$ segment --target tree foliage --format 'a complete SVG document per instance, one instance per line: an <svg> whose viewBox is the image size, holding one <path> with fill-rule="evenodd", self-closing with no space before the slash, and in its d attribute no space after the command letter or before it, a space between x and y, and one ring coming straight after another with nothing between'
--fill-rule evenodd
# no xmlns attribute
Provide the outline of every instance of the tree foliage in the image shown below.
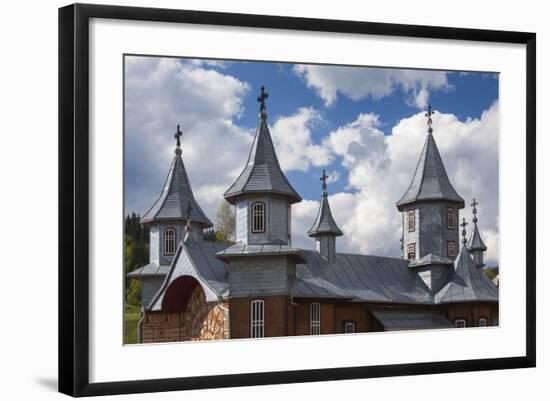
<svg viewBox="0 0 550 401"><path fill-rule="evenodd" d="M148 263L149 261L149 246L148 241L149 231L140 224L140 216L133 213L125 217L125 246L124 250L125 264L124 269L126 274ZM141 284L138 280L130 279L126 279L126 286L125 297L127 302L133 305L139 305L140 301L141 288Z"/></svg>
<svg viewBox="0 0 550 401"><path fill-rule="evenodd" d="M233 242L235 237L235 216L231 206L228 202L224 200L220 205L217 213L215 226L216 234L216 240L226 242Z"/></svg>

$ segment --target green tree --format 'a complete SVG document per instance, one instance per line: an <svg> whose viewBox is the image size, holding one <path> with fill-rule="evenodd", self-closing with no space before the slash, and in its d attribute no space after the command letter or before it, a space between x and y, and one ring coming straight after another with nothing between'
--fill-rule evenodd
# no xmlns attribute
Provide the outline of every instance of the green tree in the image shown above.
<svg viewBox="0 0 550 401"><path fill-rule="evenodd" d="M216 233L216 240L226 242L230 242L234 241L235 225L235 219L234 212L231 206L228 202L224 200L220 205L217 212L215 227Z"/></svg>
<svg viewBox="0 0 550 401"><path fill-rule="evenodd" d="M124 267L125 274L147 264L149 260L148 230L140 224L140 216L134 213L126 216L125 220ZM141 281L133 279L125 279L125 297L127 302L133 305L139 305L141 293Z"/></svg>

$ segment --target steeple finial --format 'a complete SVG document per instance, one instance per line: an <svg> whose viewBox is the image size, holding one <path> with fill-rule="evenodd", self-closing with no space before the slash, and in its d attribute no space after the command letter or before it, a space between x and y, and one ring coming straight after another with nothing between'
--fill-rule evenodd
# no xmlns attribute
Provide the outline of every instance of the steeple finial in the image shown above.
<svg viewBox="0 0 550 401"><path fill-rule="evenodd" d="M473 203L472 201L471 206L473 207L472 214L473 212L473 217L472 221L473 221L476 226L478 221L477 216L477 209L476 207L479 203L475 200L477 199L473 198Z"/></svg>
<svg viewBox="0 0 550 401"><path fill-rule="evenodd" d="M260 104L260 114L261 118L265 119L267 117L265 101L268 97L269 95L265 90L264 86L261 87L261 92L257 99L257 100Z"/></svg>
<svg viewBox="0 0 550 401"><path fill-rule="evenodd" d="M425 115L428 119L427 118L428 132L431 134L433 132L432 125L433 122L431 117L434 113L434 111L432 111L432 108L431 103L428 107L428 110Z"/></svg>
<svg viewBox="0 0 550 401"><path fill-rule="evenodd" d="M327 190L327 179L329 178L328 174L327 176L324 168L323 170L323 174L320 178L323 184L322 183L322 188L323 194L325 194Z"/></svg>
<svg viewBox="0 0 550 401"><path fill-rule="evenodd" d="M467 243L466 234L467 234L466 229L466 227L468 224L465 219L466 218L463 218L463 222L459 225L462 227L462 234L463 240L462 238L463 246L465 247Z"/></svg>
<svg viewBox="0 0 550 401"><path fill-rule="evenodd" d="M177 130L173 137L175 137L177 142L176 141L176 146L179 148L181 145L180 138L182 135L182 133L180 129L180 125L178 123L177 128Z"/></svg>

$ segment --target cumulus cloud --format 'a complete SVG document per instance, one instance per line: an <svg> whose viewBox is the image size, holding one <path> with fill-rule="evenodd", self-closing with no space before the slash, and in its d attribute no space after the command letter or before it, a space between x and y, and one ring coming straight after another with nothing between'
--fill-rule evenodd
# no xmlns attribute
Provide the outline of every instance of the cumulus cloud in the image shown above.
<svg viewBox="0 0 550 401"><path fill-rule="evenodd" d="M426 122L423 112L401 120L391 131L391 135L384 136L376 114L362 114L354 121L335 130L325 139L324 144L340 157L343 165L348 171L348 184L349 192L337 193L329 197L333 214L345 236L337 240L340 251L399 256L400 250L401 217L394 204L403 195L411 180L426 137ZM498 149L499 133L498 102L495 102L480 118L461 121L454 115L437 113L433 116L435 138L449 177L456 190L466 201L466 208L461 211L461 217L471 220L471 209L469 205L473 197L479 200L479 224L482 236L489 248L486 258L489 263L498 264L498 237L499 233L498 218ZM316 216L318 201L306 201L294 206L294 240L296 246L312 246L312 241L304 233Z"/></svg>
<svg viewBox="0 0 550 401"><path fill-rule="evenodd" d="M329 164L332 160L332 155L329 149L319 144L315 144L312 139L311 131L324 122L321 114L313 108L308 108L304 107L299 109L292 115L279 117L270 128L271 134L276 147L279 161L283 170L288 171L292 170L307 171L312 165L317 167Z"/></svg>
<svg viewBox="0 0 550 401"><path fill-rule="evenodd" d="M182 148L185 165L196 196L208 215L213 216L222 198L222 194L242 167L244 155L248 153L254 133L234 123L243 112L243 99L249 90L248 84L228 75L204 67L203 63L196 65L171 58L126 57L125 65L125 167L133 173L126 176L126 210L144 213L159 195L173 154L175 142L173 135L179 123L183 132Z"/></svg>
<svg viewBox="0 0 550 401"><path fill-rule="evenodd" d="M296 65L293 69L294 73L302 78L309 88L313 89L324 101L327 106L333 104L337 99L339 94L356 101L365 98L379 99L389 95L400 89L406 96L406 103L421 108L426 107L429 101L430 91L451 89L446 72L438 71L394 69L336 66L310 65Z"/></svg>

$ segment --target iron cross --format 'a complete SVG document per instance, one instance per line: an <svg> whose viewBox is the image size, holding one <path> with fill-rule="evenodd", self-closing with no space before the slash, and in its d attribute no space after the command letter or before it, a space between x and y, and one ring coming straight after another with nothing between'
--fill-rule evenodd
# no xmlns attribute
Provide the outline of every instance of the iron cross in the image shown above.
<svg viewBox="0 0 550 401"><path fill-rule="evenodd" d="M478 203L474 197L473 199L473 203L472 201L471 205L473 208L472 212L474 216L473 218L473 222L476 223L477 223L477 210L476 205L477 207Z"/></svg>
<svg viewBox="0 0 550 401"><path fill-rule="evenodd" d="M323 169L323 174L320 178L320 179L323 183L322 187L324 191L327 187L326 182L329 177L325 172L325 169Z"/></svg>
<svg viewBox="0 0 550 401"><path fill-rule="evenodd" d="M463 218L463 222L460 225L462 228L463 243L465 246L467 242L466 237L466 227L468 224L465 219L466 218Z"/></svg>
<svg viewBox="0 0 550 401"><path fill-rule="evenodd" d="M177 131L174 136L176 138L177 142L177 147L179 147L181 146L180 139L181 135L182 137L182 132L180 130L180 126L178 123L177 127Z"/></svg>
<svg viewBox="0 0 550 401"><path fill-rule="evenodd" d="M268 97L269 95L265 90L264 86L261 87L261 92L260 96L258 96L257 100L260 104L260 111L266 110L265 109L265 101Z"/></svg>
<svg viewBox="0 0 550 401"><path fill-rule="evenodd" d="M431 104L430 104L426 113L425 116L428 117L427 124L429 128L428 127L428 131L431 133L433 131L432 128L432 124L433 122L431 116L435 113L432 110Z"/></svg>
<svg viewBox="0 0 550 401"><path fill-rule="evenodd" d="M480 204L475 200L477 199L473 198L473 203L472 201L471 206L475 209L478 204Z"/></svg>

